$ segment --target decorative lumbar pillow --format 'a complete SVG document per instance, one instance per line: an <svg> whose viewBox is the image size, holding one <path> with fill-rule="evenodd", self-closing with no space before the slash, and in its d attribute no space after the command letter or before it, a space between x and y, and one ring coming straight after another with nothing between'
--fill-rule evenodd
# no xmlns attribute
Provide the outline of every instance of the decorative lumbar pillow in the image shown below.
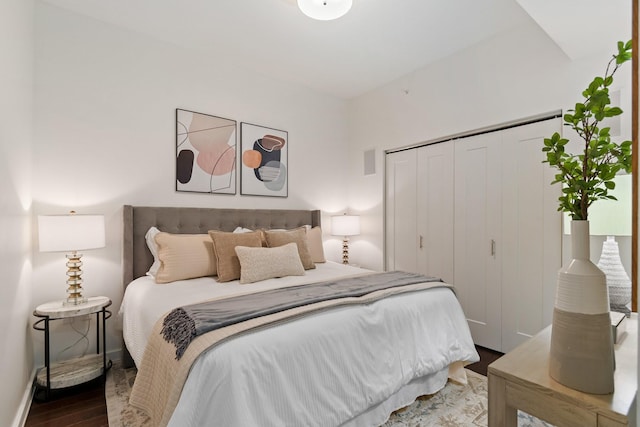
<svg viewBox="0 0 640 427"><path fill-rule="evenodd" d="M236 246L256 247L261 247L261 241L260 232L256 231L252 232L240 233L225 232L210 230L209 235L213 243L215 257L217 265L218 281L223 282L239 279L241 270L240 264L235 249Z"/></svg>
<svg viewBox="0 0 640 427"><path fill-rule="evenodd" d="M305 270L315 268L315 264L312 259L308 249L306 232L305 227L300 227L292 230L282 231L265 230L264 234L267 244L267 246L271 248L281 246L288 243L296 243L298 248L299 256Z"/></svg>
<svg viewBox="0 0 640 427"><path fill-rule="evenodd" d="M305 274L304 268L301 262L296 244L292 242L275 248L252 247L236 246L235 250L238 257L241 268L240 275L240 284L251 283L272 278L291 276L300 276Z"/></svg>
<svg viewBox="0 0 640 427"><path fill-rule="evenodd" d="M320 227L314 227L306 229L307 235L307 242L309 251L313 262L316 263L323 263L327 261L324 254L322 236L322 231Z"/></svg>
<svg viewBox="0 0 640 427"><path fill-rule="evenodd" d="M160 266L160 261L158 257L158 250L156 242L154 237L161 231L155 227L151 227L145 235L145 239L149 250L153 257L154 261L152 265L149 270L146 274L155 278L155 277Z"/></svg>
<svg viewBox="0 0 640 427"><path fill-rule="evenodd" d="M158 270L155 277L157 283L166 283L178 280L216 275L216 268L213 245L208 234L174 234L163 232L156 233L155 239L158 249L158 256L160 263Z"/></svg>

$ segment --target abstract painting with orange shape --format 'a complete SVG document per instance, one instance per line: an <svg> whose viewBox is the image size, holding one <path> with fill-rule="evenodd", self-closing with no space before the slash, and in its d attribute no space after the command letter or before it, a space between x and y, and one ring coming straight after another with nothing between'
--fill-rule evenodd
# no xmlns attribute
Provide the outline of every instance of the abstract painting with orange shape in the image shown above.
<svg viewBox="0 0 640 427"><path fill-rule="evenodd" d="M236 194L236 153L237 149L236 130L236 121L181 109L176 109L176 191L195 192L218 194Z"/></svg>
<svg viewBox="0 0 640 427"><path fill-rule="evenodd" d="M250 195L287 197L288 189L288 132L242 122L241 127L241 195Z"/></svg>

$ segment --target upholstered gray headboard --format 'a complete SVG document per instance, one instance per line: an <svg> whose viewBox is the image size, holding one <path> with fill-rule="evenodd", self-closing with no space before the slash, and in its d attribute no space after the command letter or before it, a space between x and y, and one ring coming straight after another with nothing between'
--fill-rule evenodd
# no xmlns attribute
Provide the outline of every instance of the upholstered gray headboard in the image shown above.
<svg viewBox="0 0 640 427"><path fill-rule="evenodd" d="M233 231L238 226L251 229L290 229L305 225L320 226L320 210L274 210L252 209L231 209L176 207L145 207L125 205L123 211L124 234L123 239L123 282L124 288L134 279L145 275L153 261L152 256L147 247L145 239L145 235L150 227L155 226L162 231L173 233L190 234L205 233L209 230Z"/></svg>

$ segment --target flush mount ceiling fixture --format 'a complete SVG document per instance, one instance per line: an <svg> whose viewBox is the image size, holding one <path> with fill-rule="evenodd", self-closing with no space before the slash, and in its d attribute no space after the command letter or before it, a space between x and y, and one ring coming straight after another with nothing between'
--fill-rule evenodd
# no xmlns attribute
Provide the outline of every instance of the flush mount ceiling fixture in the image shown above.
<svg viewBox="0 0 640 427"><path fill-rule="evenodd" d="M347 13L352 8L352 0L297 0L298 8L306 15L317 20L331 20L339 18Z"/></svg>

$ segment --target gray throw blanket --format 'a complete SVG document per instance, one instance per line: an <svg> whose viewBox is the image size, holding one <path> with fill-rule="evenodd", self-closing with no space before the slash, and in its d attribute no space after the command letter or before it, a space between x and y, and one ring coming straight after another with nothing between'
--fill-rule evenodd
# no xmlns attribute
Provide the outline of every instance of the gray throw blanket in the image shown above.
<svg viewBox="0 0 640 427"><path fill-rule="evenodd" d="M176 346L176 360L180 359L191 342L197 337L207 332L254 318L318 302L348 297L359 297L379 290L420 283L441 281L440 279L412 273L393 271L330 281L286 287L219 300L208 301L174 309L164 319L161 334L166 341Z"/></svg>

